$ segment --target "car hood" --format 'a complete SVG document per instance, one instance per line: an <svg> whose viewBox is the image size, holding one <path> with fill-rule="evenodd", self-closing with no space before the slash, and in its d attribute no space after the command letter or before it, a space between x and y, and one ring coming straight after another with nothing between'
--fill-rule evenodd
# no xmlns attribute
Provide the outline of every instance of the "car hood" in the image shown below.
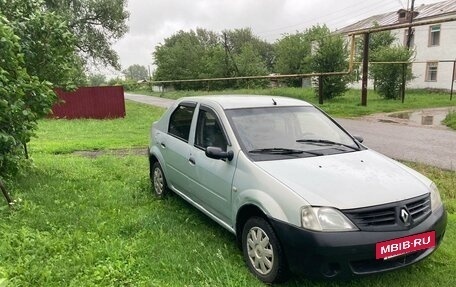
<svg viewBox="0 0 456 287"><path fill-rule="evenodd" d="M301 196L312 206L329 206L341 209L347 209L371 206L398 201L415 197L431 192L428 187L431 181L414 171L397 162L371 150L324 156L274 161L258 161L256 165Z"/></svg>

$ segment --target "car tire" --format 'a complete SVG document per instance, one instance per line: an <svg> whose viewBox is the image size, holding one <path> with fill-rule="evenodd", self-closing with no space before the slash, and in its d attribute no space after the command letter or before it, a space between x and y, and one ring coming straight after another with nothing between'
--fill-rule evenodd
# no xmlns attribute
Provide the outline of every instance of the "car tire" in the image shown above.
<svg viewBox="0 0 456 287"><path fill-rule="evenodd" d="M164 175L163 171L159 162L155 162L152 167L151 174L150 172L151 180L151 186L153 190L154 195L158 198L164 198L169 192L165 176Z"/></svg>
<svg viewBox="0 0 456 287"><path fill-rule="evenodd" d="M282 249L275 233L271 225L264 219L260 217L253 217L248 219L243 228L242 235L242 247L245 261L251 272L258 278L265 283L275 283L284 281L288 274L285 258Z"/></svg>

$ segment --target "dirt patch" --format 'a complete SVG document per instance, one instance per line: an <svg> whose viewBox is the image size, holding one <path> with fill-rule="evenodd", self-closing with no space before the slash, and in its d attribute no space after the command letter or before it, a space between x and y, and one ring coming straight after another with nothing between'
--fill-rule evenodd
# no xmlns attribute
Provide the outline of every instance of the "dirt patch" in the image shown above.
<svg viewBox="0 0 456 287"><path fill-rule="evenodd" d="M120 149L98 150L94 150L88 151L90 150L75 151L71 154L90 158L96 158L100 156L106 155L110 155L122 157L132 155L141 155L145 156L149 153L147 148L130 148L128 149Z"/></svg>

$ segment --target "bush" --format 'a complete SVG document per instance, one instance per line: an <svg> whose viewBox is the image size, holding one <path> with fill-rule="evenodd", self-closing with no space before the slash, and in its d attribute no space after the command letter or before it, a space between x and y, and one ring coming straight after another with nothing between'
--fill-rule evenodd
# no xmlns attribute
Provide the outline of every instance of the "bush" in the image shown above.
<svg viewBox="0 0 456 287"><path fill-rule="evenodd" d="M456 130L456 111L453 111L449 113L443 121L444 124L453 129Z"/></svg>
<svg viewBox="0 0 456 287"><path fill-rule="evenodd" d="M9 25L9 22L0 15L0 62L0 176L4 178L8 175L16 173L23 162L25 145L30 139L37 124L37 120L50 112L50 108L54 102L56 98L49 82L41 82L37 77L33 77L28 74L25 65L24 57L21 52L20 39Z"/></svg>
<svg viewBox="0 0 456 287"><path fill-rule="evenodd" d="M402 84L402 77L404 65L402 64L372 64L370 67L370 75L375 81L376 88L379 94L386 99L398 99L400 96L400 92ZM382 62L398 62L409 61L412 55L412 51L407 50L406 48L397 46L398 47L384 47L375 52L373 56L373 61ZM411 66L407 64L406 71L406 81L412 80Z"/></svg>

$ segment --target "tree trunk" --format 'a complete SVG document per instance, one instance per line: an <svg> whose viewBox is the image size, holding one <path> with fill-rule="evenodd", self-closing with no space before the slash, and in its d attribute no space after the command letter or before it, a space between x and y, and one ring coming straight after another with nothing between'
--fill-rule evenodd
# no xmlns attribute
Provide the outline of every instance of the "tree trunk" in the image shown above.
<svg viewBox="0 0 456 287"><path fill-rule="evenodd" d="M28 159L29 159L29 157L27 145L26 143L23 143L25 158Z"/></svg>
<svg viewBox="0 0 456 287"><path fill-rule="evenodd" d="M0 178L0 188L7 202L10 207L13 205L13 201L6 188L2 180Z"/></svg>

